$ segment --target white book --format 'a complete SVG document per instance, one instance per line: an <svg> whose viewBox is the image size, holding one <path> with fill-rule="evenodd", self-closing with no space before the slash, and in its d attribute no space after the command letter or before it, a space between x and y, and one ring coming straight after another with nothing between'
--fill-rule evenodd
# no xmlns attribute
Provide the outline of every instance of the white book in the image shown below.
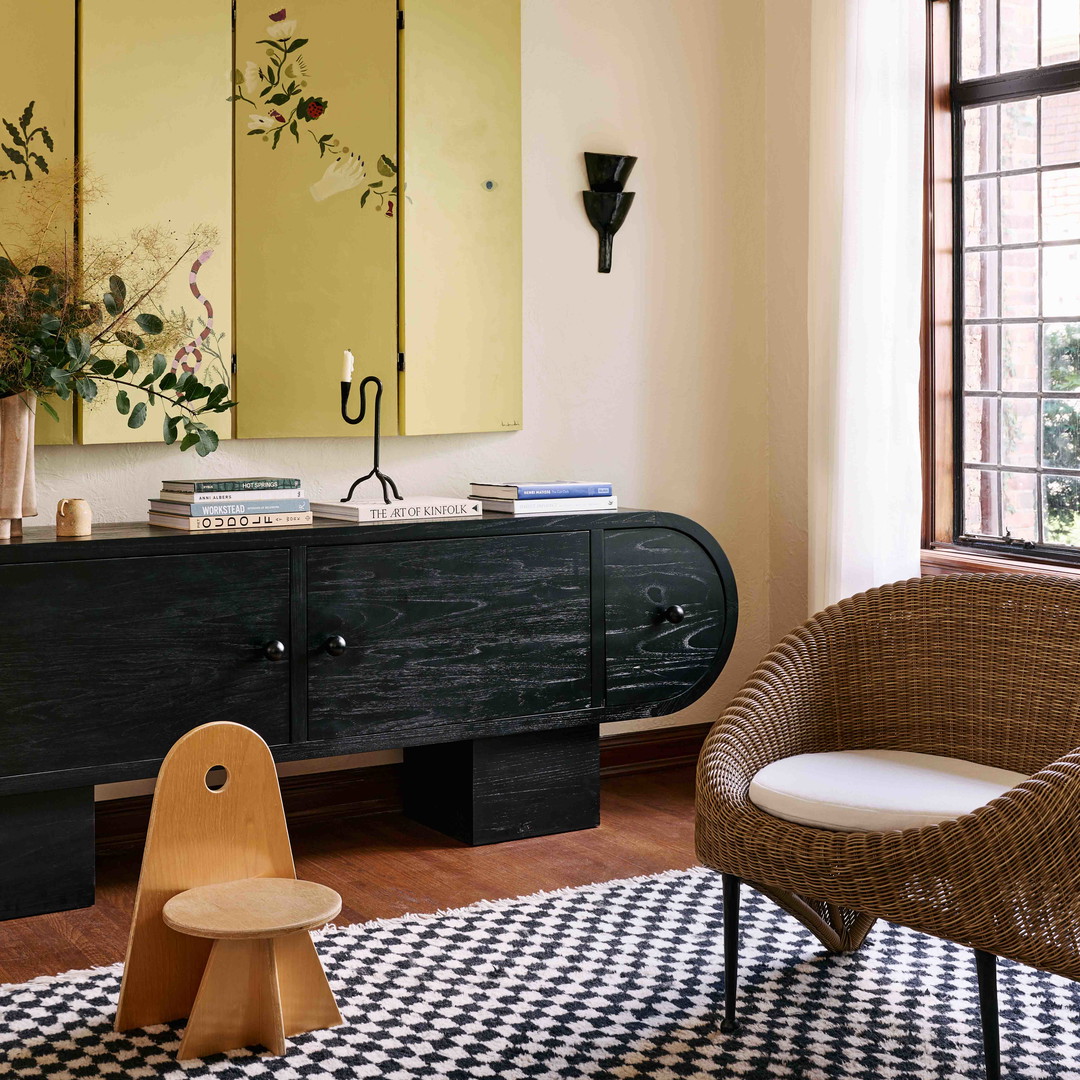
<svg viewBox="0 0 1080 1080"><path fill-rule="evenodd" d="M481 515L481 507L471 499L446 496L417 496L400 500L394 499L388 504L381 499L347 503L333 502L311 502L311 509L316 516L354 523L400 522L411 520L433 520L450 517L477 517Z"/></svg>
<svg viewBox="0 0 1080 1080"><path fill-rule="evenodd" d="M306 492L301 488L275 489L263 489L243 491L205 492L181 492L163 488L156 501L184 504L228 502L235 502L239 500L245 503L278 501L284 498L291 499L307 499Z"/></svg>
<svg viewBox="0 0 1080 1080"><path fill-rule="evenodd" d="M613 495L605 497L534 499L522 500L484 498L475 500L482 506L484 510L517 515L577 513L616 510L618 506L617 497Z"/></svg>
<svg viewBox="0 0 1080 1080"><path fill-rule="evenodd" d="M312 513L249 514L209 517L193 517L185 515L164 514L152 512L147 516L150 524L182 531L209 533L217 531L238 530L275 527L311 525L313 520Z"/></svg>

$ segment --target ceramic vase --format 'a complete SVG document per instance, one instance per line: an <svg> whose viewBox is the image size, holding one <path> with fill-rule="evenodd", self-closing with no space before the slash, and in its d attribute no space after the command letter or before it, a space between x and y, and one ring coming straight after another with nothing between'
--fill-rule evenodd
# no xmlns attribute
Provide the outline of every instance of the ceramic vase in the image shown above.
<svg viewBox="0 0 1080 1080"><path fill-rule="evenodd" d="M22 536L22 518L37 516L36 496L34 436L37 398L32 392L0 397L0 540Z"/></svg>

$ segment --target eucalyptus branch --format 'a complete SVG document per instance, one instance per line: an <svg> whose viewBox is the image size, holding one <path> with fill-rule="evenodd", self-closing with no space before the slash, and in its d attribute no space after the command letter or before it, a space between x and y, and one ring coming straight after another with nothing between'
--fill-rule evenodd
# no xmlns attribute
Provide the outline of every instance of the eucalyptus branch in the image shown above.
<svg viewBox="0 0 1080 1080"><path fill-rule="evenodd" d="M124 380L97 374L81 369L71 375L101 382L111 382L126 389L141 390L149 396L157 396L188 413L196 418L203 410L189 407L179 398L170 395L169 391L161 391L153 388L152 383L144 386Z"/></svg>
<svg viewBox="0 0 1080 1080"><path fill-rule="evenodd" d="M144 290L137 300L123 307L117 316L107 325L95 335L90 338L91 344L99 342L119 324L130 316L131 312L140 307L147 297L157 289L185 259L198 246L196 240L192 240L187 247L157 279L154 283Z"/></svg>
<svg viewBox="0 0 1080 1080"><path fill-rule="evenodd" d="M141 353L153 351L152 340L165 333L164 313L152 295L205 238L197 231L175 259L160 252L155 233L138 238L132 252L110 255L124 262L143 249L153 268L146 276L154 280L129 303L127 285L117 273L108 274L108 291L98 300L87 297L85 279L65 264L59 271L37 262L24 272L8 255L6 246L0 241L0 307L4 320L0 343L0 390L9 394L35 393L44 411L58 419L47 397L55 392L65 401L74 396L90 403L98 397L98 388L109 383L117 388L112 402L133 430L146 424L149 406L160 399L164 407L163 442L205 456L218 448L219 437L202 415L226 413L237 404L230 397L229 373L206 367L205 382L190 368L178 374L164 354L173 348L168 337L162 340L163 349L154 352L151 366L141 368ZM130 391L143 391L147 401L131 402ZM128 318L140 333L128 332L123 326ZM113 350L125 348L127 353L118 361ZM221 358L216 346L210 355ZM188 331L184 318L176 321Z"/></svg>

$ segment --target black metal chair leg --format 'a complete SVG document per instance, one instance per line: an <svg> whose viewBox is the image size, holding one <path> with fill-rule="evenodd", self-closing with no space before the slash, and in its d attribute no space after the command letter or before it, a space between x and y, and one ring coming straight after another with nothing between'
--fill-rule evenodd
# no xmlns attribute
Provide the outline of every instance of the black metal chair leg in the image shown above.
<svg viewBox="0 0 1080 1080"><path fill-rule="evenodd" d="M998 1000L996 964L997 958L993 953L975 949L975 956L983 1038L985 1074L987 1080L1001 1080Z"/></svg>
<svg viewBox="0 0 1080 1080"><path fill-rule="evenodd" d="M740 880L736 875L723 874L724 923L725 987L725 1016L720 1026L721 1032L730 1033L737 1030L736 1015L739 930Z"/></svg>

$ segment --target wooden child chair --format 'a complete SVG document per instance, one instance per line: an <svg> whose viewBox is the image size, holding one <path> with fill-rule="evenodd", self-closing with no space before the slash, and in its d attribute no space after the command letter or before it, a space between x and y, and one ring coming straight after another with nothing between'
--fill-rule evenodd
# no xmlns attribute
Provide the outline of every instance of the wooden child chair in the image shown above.
<svg viewBox="0 0 1080 1080"><path fill-rule="evenodd" d="M337 893L319 884L297 880L274 762L268 747L256 732L236 723L213 722L194 729L175 743L160 768L143 858L115 1025L116 1031L190 1018L177 1056L180 1061L259 1043L282 1055L288 1036L343 1023L309 932L338 915L342 903Z"/></svg>

